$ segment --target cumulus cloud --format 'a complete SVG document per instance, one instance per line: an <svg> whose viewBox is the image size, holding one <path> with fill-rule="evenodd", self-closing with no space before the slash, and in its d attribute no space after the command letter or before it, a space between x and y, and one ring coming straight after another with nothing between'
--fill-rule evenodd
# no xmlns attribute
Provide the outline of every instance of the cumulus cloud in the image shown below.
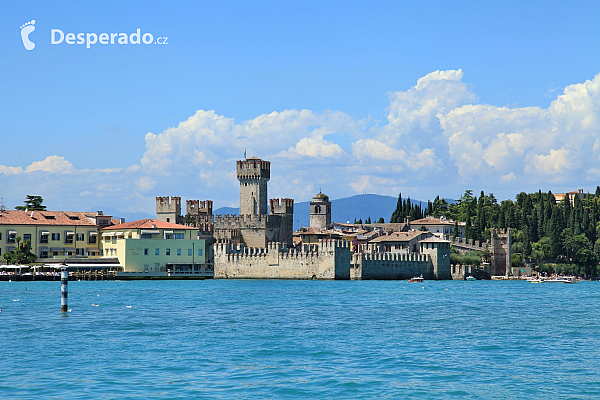
<svg viewBox="0 0 600 400"><path fill-rule="evenodd" d="M65 173L72 172L73 168L72 163L68 161L63 157L58 156L54 155L55 156L50 156L43 160L34 162L25 169L25 173L29 173L38 171L42 171L56 173Z"/></svg>
<svg viewBox="0 0 600 400"><path fill-rule="evenodd" d="M549 107L514 107L480 104L471 86L463 81L463 70L434 71L418 79L413 87L390 93L385 122L357 119L341 111L284 110L265 113L245 121L238 121L210 110L199 110L187 119L159 133L147 133L139 164L95 169L76 169L66 158L54 155L26 166L0 166L0 179L3 186L33 193L37 190L77 190L69 201L103 197L121 205L125 199L135 207L151 207L143 210L152 214L152 197L159 195L179 195L190 198L213 199L216 207L237 204L239 194L234 162L247 154L272 161L269 195L307 200L320 188L334 198L365 192L375 192L396 196L399 191L417 198L458 195L466 188L491 188L497 193L502 186L510 194L529 189L556 189L557 184L581 187L600 179L600 75L557 91ZM428 192L407 193L424 189ZM69 180L64 180L63 174L69 174Z"/></svg>

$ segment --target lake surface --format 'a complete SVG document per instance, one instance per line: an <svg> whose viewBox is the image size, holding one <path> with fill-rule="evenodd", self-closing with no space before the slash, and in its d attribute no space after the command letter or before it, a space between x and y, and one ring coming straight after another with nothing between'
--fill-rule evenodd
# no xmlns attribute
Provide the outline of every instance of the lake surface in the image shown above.
<svg viewBox="0 0 600 400"><path fill-rule="evenodd" d="M392 398L471 398L475 399L508 398L600 398L600 282L583 282L576 284L532 284L516 281L428 281L420 284L403 281L286 281L210 280L203 281L69 282L69 313L60 313L60 282L0 282L0 330L3 336L0 357L0 399L20 399L271 398Z"/></svg>

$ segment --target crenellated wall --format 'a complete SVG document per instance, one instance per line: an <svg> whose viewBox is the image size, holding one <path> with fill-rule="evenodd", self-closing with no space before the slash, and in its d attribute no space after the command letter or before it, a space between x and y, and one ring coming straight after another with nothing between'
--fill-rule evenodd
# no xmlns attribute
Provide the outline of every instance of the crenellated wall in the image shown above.
<svg viewBox="0 0 600 400"><path fill-rule="evenodd" d="M358 280L368 280L372 279L387 280L403 280L422 275L426 279L436 279L434 272L434 266L430 256L426 254L414 254L385 253L361 254L355 254L352 260L351 279Z"/></svg>
<svg viewBox="0 0 600 400"><path fill-rule="evenodd" d="M242 245L234 245L218 243L214 244L215 278L228 279L350 279L350 250L349 243L342 241L320 241L319 246L303 246L300 250L288 249L280 243L270 243L264 248L249 248Z"/></svg>

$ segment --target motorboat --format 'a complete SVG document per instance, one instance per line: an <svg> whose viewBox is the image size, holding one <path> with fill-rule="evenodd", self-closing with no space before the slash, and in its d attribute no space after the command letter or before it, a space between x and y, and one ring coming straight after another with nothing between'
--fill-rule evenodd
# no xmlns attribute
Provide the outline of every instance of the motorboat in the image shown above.
<svg viewBox="0 0 600 400"><path fill-rule="evenodd" d="M418 277L414 277L408 280L409 283L416 282L423 282L424 280L423 276L422 275Z"/></svg>
<svg viewBox="0 0 600 400"><path fill-rule="evenodd" d="M575 277L554 277L556 278L549 279L542 281L545 283L566 283L568 284L577 283L577 281Z"/></svg>
<svg viewBox="0 0 600 400"><path fill-rule="evenodd" d="M477 279L473 276L470 275L466 277L465 280L468 281L476 281Z"/></svg>

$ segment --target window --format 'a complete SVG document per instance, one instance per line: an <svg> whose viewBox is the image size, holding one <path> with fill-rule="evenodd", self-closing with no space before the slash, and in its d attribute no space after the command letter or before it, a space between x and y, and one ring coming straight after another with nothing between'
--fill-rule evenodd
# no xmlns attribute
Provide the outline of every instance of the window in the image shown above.
<svg viewBox="0 0 600 400"><path fill-rule="evenodd" d="M188 249L188 256L192 256L192 249Z"/></svg>
<svg viewBox="0 0 600 400"><path fill-rule="evenodd" d="M59 241L60 239L60 233L52 233L52 240L55 241Z"/></svg>
<svg viewBox="0 0 600 400"><path fill-rule="evenodd" d="M156 248L155 251L155 255L159 255L160 253L160 252L159 248Z"/></svg>
<svg viewBox="0 0 600 400"><path fill-rule="evenodd" d="M170 250L168 247L166 250L166 255L169 256L170 254Z"/></svg>
<svg viewBox="0 0 600 400"><path fill-rule="evenodd" d="M166 222L170 222L170 218L166 218Z"/></svg>
<svg viewBox="0 0 600 400"><path fill-rule="evenodd" d="M202 249L198 249L198 256L202 256L203 252L203 250Z"/></svg>
<svg viewBox="0 0 600 400"><path fill-rule="evenodd" d="M2 240L2 234L0 231L0 240Z"/></svg>
<svg viewBox="0 0 600 400"><path fill-rule="evenodd" d="M24 234L23 236L23 240L26 242L27 241L31 242L31 234Z"/></svg>
<svg viewBox="0 0 600 400"><path fill-rule="evenodd" d="M80 255L83 256L84 254L84 249L82 248L77 248L76 251L76 255Z"/></svg>
<svg viewBox="0 0 600 400"><path fill-rule="evenodd" d="M49 235L47 234L42 234L40 238L40 243L47 244L48 242Z"/></svg>
<svg viewBox="0 0 600 400"><path fill-rule="evenodd" d="M13 232L9 232L7 236L7 243L15 243L16 239L16 232L12 231Z"/></svg>
<svg viewBox="0 0 600 400"><path fill-rule="evenodd" d="M40 255L40 258L48 258L48 252L46 251L42 251Z"/></svg>
<svg viewBox="0 0 600 400"><path fill-rule="evenodd" d="M75 240L80 241L84 241L85 235L81 233L78 233L77 235L77 239Z"/></svg>
<svg viewBox="0 0 600 400"><path fill-rule="evenodd" d="M97 235L93 235L91 231L88 239L88 243L91 244L95 244L97 240Z"/></svg>
<svg viewBox="0 0 600 400"><path fill-rule="evenodd" d="M149 255L149 250L150 249L146 248L144 250L144 255Z"/></svg>
<svg viewBox="0 0 600 400"><path fill-rule="evenodd" d="M151 239L152 237L152 235L151 234L143 233L142 235L141 233L141 238L144 239Z"/></svg>
<svg viewBox="0 0 600 400"><path fill-rule="evenodd" d="M174 235L174 239L184 239L184 234L182 233L175 233Z"/></svg>
<svg viewBox="0 0 600 400"><path fill-rule="evenodd" d="M181 249L177 249L177 256L181 256Z"/></svg>
<svg viewBox="0 0 600 400"><path fill-rule="evenodd" d="M65 244L72 244L73 242L74 235L72 234L68 234L68 232L65 236Z"/></svg>

